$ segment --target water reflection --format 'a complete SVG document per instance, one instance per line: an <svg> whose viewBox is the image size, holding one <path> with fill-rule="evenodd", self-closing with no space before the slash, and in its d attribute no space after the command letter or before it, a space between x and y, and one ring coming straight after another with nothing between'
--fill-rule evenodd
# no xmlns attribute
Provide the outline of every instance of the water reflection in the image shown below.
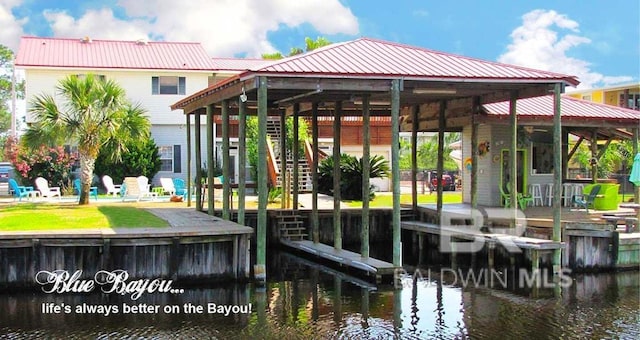
<svg viewBox="0 0 640 340"><path fill-rule="evenodd" d="M42 303L50 302L75 306L84 304L121 305L132 301L126 297L102 294L72 294L56 296L39 293L0 293L0 338L116 338L127 336L147 338L292 339L376 339L399 338L408 339L455 338L640 338L639 293L639 278L637 272L580 276L575 278L570 287L563 290L560 298L543 293L544 298L531 298L530 294L510 289L493 289L485 286L464 287L446 277L408 275L402 278L400 286L377 286L366 281L285 253L273 254L268 275L270 279L266 287L257 288L250 284L232 284L208 287L187 287L183 294L146 294L137 302L152 305L206 305L210 303L235 305L252 304L251 314L224 315L207 313L197 314L117 314L106 316L91 314L42 314Z"/></svg>

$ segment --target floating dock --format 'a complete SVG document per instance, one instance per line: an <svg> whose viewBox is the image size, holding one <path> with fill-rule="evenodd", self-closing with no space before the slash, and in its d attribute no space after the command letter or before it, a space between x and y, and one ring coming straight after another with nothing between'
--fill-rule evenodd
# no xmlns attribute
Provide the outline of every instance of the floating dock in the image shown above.
<svg viewBox="0 0 640 340"><path fill-rule="evenodd" d="M346 250L338 250L331 246L320 243L315 243L309 240L291 240L281 239L281 244L290 248L315 256L342 266L346 266L366 273L366 274L375 276L378 281L384 276L393 275L396 269L393 264L373 258L363 258L360 254Z"/></svg>

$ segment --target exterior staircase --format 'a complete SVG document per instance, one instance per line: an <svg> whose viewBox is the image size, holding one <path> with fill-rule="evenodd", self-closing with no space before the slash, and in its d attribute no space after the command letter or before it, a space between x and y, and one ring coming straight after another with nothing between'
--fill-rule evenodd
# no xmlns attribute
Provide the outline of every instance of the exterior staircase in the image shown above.
<svg viewBox="0 0 640 340"><path fill-rule="evenodd" d="M276 214L276 219L278 227L280 240L281 239L294 241L299 240L303 240L308 238L307 228L303 226L304 222L302 219L302 216L297 214L297 211L293 210L279 210Z"/></svg>
<svg viewBox="0 0 640 340"><path fill-rule="evenodd" d="M276 182L278 186L283 187L283 177L281 171L283 158L286 160L286 169L289 176L293 176L293 170L294 156L292 150L287 150L285 157L281 156L280 143L281 133L279 117L270 117L267 121L267 133L270 138L273 145L273 152L277 165L278 173ZM299 176L298 185L298 189L300 193L312 191L312 177L311 168L306 157L298 157L298 170Z"/></svg>

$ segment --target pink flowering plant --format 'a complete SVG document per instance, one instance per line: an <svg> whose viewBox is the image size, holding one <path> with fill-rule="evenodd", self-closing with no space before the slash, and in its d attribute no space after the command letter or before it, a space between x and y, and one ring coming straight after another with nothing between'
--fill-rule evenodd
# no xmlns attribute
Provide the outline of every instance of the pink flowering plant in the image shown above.
<svg viewBox="0 0 640 340"><path fill-rule="evenodd" d="M15 173L20 176L19 180L20 184L32 186L37 177L42 177L48 180L50 185L65 188L70 181L72 168L76 161L76 157L66 152L63 147L48 147L43 145L37 148L30 150L20 147L17 139L10 137L5 146L5 157L12 163Z"/></svg>

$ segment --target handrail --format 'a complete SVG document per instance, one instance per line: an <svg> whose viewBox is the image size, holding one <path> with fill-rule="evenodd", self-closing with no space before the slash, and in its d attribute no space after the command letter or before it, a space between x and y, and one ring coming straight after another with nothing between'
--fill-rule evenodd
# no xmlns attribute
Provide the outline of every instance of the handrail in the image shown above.
<svg viewBox="0 0 640 340"><path fill-rule="evenodd" d="M309 141L307 140L303 143L305 143L304 147L305 151L305 156L307 160L308 164L312 164L313 160L313 150L311 145ZM318 150L318 163L319 163L326 158L330 156L329 155L323 151L319 149Z"/></svg>
<svg viewBox="0 0 640 340"><path fill-rule="evenodd" d="M267 165L268 179L273 188L277 186L277 178L279 171L276 161L273 149L273 144L267 135Z"/></svg>

